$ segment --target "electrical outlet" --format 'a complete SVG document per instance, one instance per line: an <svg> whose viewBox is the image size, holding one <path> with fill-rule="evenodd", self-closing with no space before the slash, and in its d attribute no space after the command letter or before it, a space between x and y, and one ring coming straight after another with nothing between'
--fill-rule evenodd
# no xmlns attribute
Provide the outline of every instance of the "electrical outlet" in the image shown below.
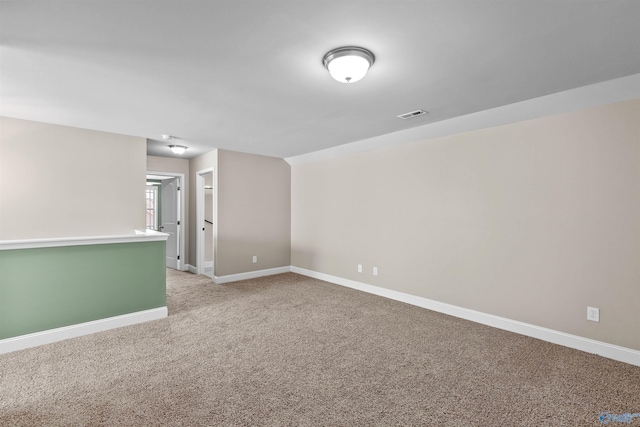
<svg viewBox="0 0 640 427"><path fill-rule="evenodd" d="M258 261L258 257L257 256L253 256L252 262L255 263L259 262Z"/></svg>
<svg viewBox="0 0 640 427"><path fill-rule="evenodd" d="M587 320L593 321L595 322L599 322L599 308L591 307L587 307Z"/></svg>
<svg viewBox="0 0 640 427"><path fill-rule="evenodd" d="M373 275L376 276L378 275L378 269L377 267L373 267Z"/></svg>
<svg viewBox="0 0 640 427"><path fill-rule="evenodd" d="M358 264L357 267L357 271L360 273L362 273L362 264Z"/></svg>

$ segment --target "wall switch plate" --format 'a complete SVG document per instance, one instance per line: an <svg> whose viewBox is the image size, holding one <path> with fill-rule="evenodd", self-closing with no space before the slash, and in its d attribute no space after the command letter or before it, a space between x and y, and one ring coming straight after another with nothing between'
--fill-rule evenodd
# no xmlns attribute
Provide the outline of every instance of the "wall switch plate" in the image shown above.
<svg viewBox="0 0 640 427"><path fill-rule="evenodd" d="M358 264L357 269L358 272L361 273L362 273L362 264Z"/></svg>
<svg viewBox="0 0 640 427"><path fill-rule="evenodd" d="M587 320L593 321L595 322L599 322L599 308L591 307L587 307Z"/></svg>
<svg viewBox="0 0 640 427"><path fill-rule="evenodd" d="M258 259L258 258L257 256L253 256L252 262L255 263L257 263Z"/></svg>
<svg viewBox="0 0 640 427"><path fill-rule="evenodd" d="M376 276L378 275L378 269L377 267L373 267L373 275Z"/></svg>

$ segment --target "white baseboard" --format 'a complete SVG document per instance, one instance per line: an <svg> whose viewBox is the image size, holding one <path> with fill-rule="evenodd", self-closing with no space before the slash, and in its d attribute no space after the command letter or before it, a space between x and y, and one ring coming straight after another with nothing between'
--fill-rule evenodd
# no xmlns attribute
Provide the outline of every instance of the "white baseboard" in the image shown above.
<svg viewBox="0 0 640 427"><path fill-rule="evenodd" d="M167 317L168 313L167 306L97 320L63 327L0 340L0 354L6 353L46 344L112 329Z"/></svg>
<svg viewBox="0 0 640 427"><path fill-rule="evenodd" d="M582 337L481 312L452 305L404 293L370 285L355 281L313 271L291 265L291 272L377 295L453 316L516 333L567 347L576 349L640 367L640 351Z"/></svg>
<svg viewBox="0 0 640 427"><path fill-rule="evenodd" d="M193 274L198 274L198 270L197 267L186 263L185 270ZM212 261L204 263L204 269L212 269L213 267L213 262Z"/></svg>
<svg viewBox="0 0 640 427"><path fill-rule="evenodd" d="M221 276L214 276L213 280L215 284L220 284L250 279L272 275L286 273L291 271L291 266L284 266L275 268L260 270L249 272L236 274Z"/></svg>

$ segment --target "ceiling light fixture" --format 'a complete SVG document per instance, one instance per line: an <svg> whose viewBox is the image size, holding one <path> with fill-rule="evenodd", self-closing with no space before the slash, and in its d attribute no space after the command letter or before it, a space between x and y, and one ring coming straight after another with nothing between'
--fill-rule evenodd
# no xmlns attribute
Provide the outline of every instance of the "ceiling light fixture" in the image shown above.
<svg viewBox="0 0 640 427"><path fill-rule="evenodd" d="M184 153L188 147L179 145L169 145L169 147L173 153L180 155Z"/></svg>
<svg viewBox="0 0 640 427"><path fill-rule="evenodd" d="M372 52L361 47L351 46L337 48L330 51L323 58L323 65L329 72L334 79L343 83L353 83L363 78L376 60Z"/></svg>
<svg viewBox="0 0 640 427"><path fill-rule="evenodd" d="M173 153L180 155L184 153L188 147L179 145L169 145L169 147ZM166 134L162 134L162 139L169 141L170 141L177 138L176 137Z"/></svg>

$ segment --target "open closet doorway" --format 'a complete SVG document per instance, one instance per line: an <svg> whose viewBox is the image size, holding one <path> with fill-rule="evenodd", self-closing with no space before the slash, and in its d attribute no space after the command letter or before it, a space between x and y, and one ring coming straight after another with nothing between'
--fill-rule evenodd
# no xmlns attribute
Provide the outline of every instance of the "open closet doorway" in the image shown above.
<svg viewBox="0 0 640 427"><path fill-rule="evenodd" d="M184 259L185 247L184 240L184 226L182 218L184 218L184 193L183 188L184 174L174 174L162 172L147 172L147 191L146 208L147 228L169 234L166 244L166 267L184 271L186 266Z"/></svg>
<svg viewBox="0 0 640 427"><path fill-rule="evenodd" d="M197 171L196 178L197 179L196 186L197 196L196 200L197 216L197 270L198 274L203 274L213 279L214 277L214 240L216 219L214 216L214 192L215 190L213 168Z"/></svg>

